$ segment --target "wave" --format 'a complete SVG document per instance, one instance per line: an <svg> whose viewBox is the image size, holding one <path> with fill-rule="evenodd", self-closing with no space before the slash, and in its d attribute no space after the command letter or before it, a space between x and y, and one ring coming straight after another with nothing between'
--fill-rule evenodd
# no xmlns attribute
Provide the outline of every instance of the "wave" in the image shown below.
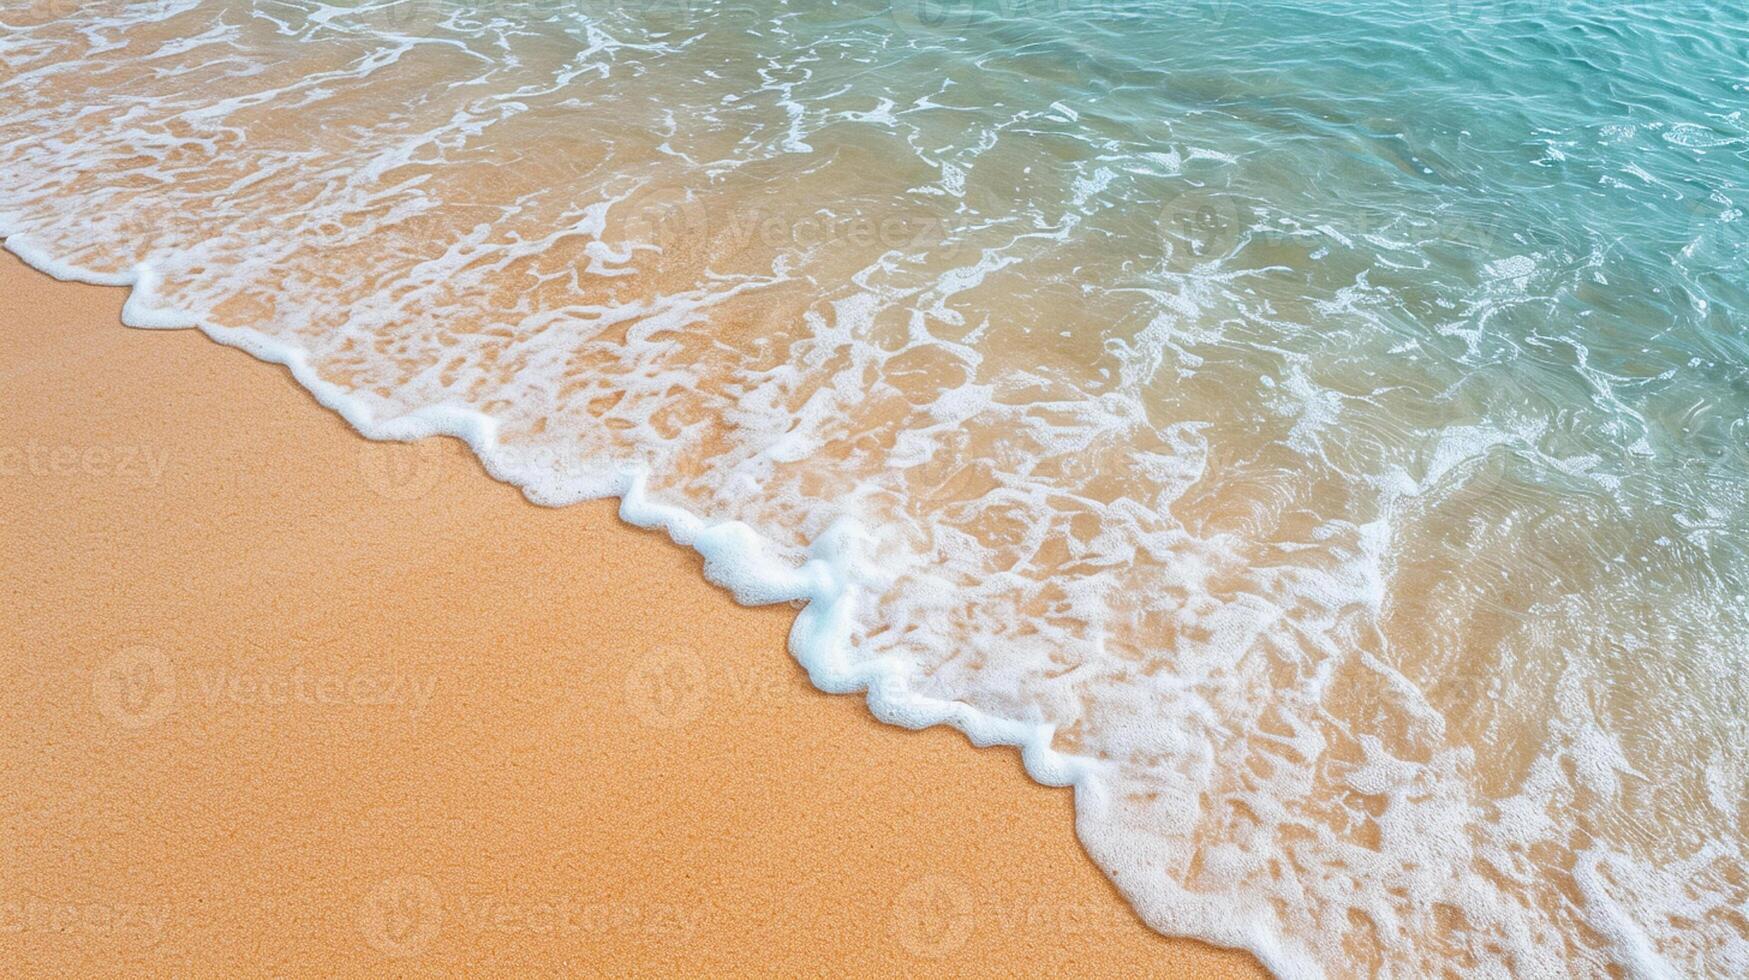
<svg viewBox="0 0 1749 980"><path fill-rule="evenodd" d="M951 723L978 744L1018 745L1034 779L1075 788L1078 833L1090 853L1154 929L1248 949L1277 972L1741 973L1749 967L1743 851L1745 618L1745 352L1736 336L1740 119L1712 112L1721 82L1670 69L1697 49L1686 32L1586 12L1562 34L1573 71L1611 71L1616 101L1663 108L1628 134L1614 102L1551 102L1545 45L1508 17L1445 26L1500 34L1496 46L1434 49L1389 37L1401 6L1004 10L942 22L880 7L702 5L643 12L570 4L166 0L15 21L0 41L0 228L9 250L56 277L132 287L123 320L137 327L190 327L279 365L369 439L457 438L538 504L618 496L623 516L704 554L706 576L746 603L802 601L789 646L823 691L864 694L877 718L912 727ZM1358 71L1382 53L1451 87L1386 93Z"/></svg>

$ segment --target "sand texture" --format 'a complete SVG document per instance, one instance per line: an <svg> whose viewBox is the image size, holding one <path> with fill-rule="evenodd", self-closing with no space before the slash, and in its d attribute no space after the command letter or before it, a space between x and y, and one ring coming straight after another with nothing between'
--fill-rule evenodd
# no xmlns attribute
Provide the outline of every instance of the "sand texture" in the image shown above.
<svg viewBox="0 0 1749 980"><path fill-rule="evenodd" d="M817 694L783 649L791 608L743 608L700 578L697 556L617 521L611 501L546 510L490 479L457 442L388 447L363 440L296 386L287 373L190 331L133 331L118 324L123 290L58 283L5 255L0 271L0 812L0 960L23 974L370 974L732 971L1011 974L1066 970L1199 977L1262 975L1249 956L1155 936L1131 912L1074 841L1070 794L1030 783L1011 749L976 750L949 729L912 733L875 723L858 699Z"/></svg>

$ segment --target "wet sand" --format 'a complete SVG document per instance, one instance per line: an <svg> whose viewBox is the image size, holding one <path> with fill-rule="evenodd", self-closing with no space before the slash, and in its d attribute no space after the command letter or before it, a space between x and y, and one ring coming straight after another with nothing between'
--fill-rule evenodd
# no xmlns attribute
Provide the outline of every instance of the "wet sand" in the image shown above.
<svg viewBox="0 0 1749 980"><path fill-rule="evenodd" d="M1135 917L1074 841L1070 793L1030 783L1011 749L976 750L950 729L908 732L875 723L859 699L816 693L783 649L792 609L741 607L700 577L697 556L618 521L611 501L547 510L489 478L457 442L388 446L366 442L296 386L287 373L190 331L141 331L119 325L123 290L58 283L6 255L0 272L0 684L0 959L29 974L740 972L1008 973L1065 971L1207 977L1263 975L1249 956L1155 935Z"/></svg>

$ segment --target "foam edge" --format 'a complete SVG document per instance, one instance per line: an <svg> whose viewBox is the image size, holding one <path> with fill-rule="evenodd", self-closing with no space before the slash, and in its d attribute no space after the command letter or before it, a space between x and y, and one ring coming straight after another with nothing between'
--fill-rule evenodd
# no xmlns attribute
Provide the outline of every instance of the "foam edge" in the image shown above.
<svg viewBox="0 0 1749 980"><path fill-rule="evenodd" d="M218 343L241 349L259 360L285 366L299 385L369 440L405 442L445 435L464 441L494 479L516 486L531 503L558 507L590 499L618 498L620 518L636 527L664 532L674 543L696 550L705 560L704 576L744 605L802 601L788 638L788 650L818 690L830 694L863 693L870 712L881 722L916 730L945 725L960 731L975 747L1012 746L1019 750L1025 773L1041 786L1073 788L1076 834L1086 851L1149 927L1163 934L1211 942L1252 953L1272 974L1284 977L1321 977L1318 965L1267 925L1208 898L1179 890L1179 900L1163 912L1140 900L1106 852L1099 826L1109 813L1109 796L1099 775L1105 761L1054 750L1055 725L999 717L962 702L932 698L911 689L905 668L888 658L854 663L849 656L853 613L868 577L857 570L862 529L843 518L809 544L800 568L778 560L768 541L740 520L712 524L682 507L652 499L647 491L648 470L639 463L620 462L581 491L557 492L543 487L539 473L498 452L498 424L487 415L460 406L427 406L391 419L377 419L369 401L319 377L304 350L255 330L211 325L195 314L166 305L156 291L160 276L145 262L126 273L98 273L57 258L42 244L0 225L0 246L33 268L58 280L130 289L121 314L123 325L143 329L196 329Z"/></svg>
<svg viewBox="0 0 1749 980"><path fill-rule="evenodd" d="M705 578L730 592L739 604L752 606L794 601L804 602L789 633L788 648L818 690L832 694L865 693L870 712L884 722L917 730L945 724L961 731L977 748L1004 745L1019 748L1028 776L1045 786L1081 786L1094 776L1098 760L1058 752L1051 746L1055 727L994 716L962 702L936 699L912 691L904 670L895 661L879 660L858 665L849 660L851 620L861 577L856 569L861 530L849 519L840 520L807 547L808 559L799 569L777 559L770 542L739 520L711 524L682 507L654 500L647 492L648 471L639 464L620 462L600 492L572 495L530 492L539 476L524 471L498 453L497 423L469 407L430 406L387 420L375 418L368 402L319 377L303 350L255 330L211 325L194 315L165 305L157 293L158 275L144 262L128 273L99 274L61 260L24 234L9 234L0 245L31 267L61 281L130 288L120 317L126 326L143 329L197 329L213 340L244 351L265 362L281 365L323 406L341 415L356 431L370 440L407 442L445 435L465 442L495 479L517 486L532 503L550 507L587 499L618 498L620 518L636 527L664 532L674 543L696 550L705 560Z"/></svg>

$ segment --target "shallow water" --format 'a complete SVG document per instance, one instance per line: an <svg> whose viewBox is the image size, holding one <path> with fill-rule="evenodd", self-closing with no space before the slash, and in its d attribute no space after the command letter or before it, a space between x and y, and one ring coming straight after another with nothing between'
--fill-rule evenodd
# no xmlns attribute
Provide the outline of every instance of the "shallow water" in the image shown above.
<svg viewBox="0 0 1749 980"><path fill-rule="evenodd" d="M833 655L898 680L870 703L901 724L938 720L919 705L963 704L963 727L1027 726L1074 763L1079 831L1090 852L1155 928L1250 948L1279 974L1749 975L1749 333L1749 11L1724 3L1485 2L824 4L459 1L14 3L0 15L0 229L40 264L97 279L143 278L134 320L249 329L298 354L304 379L368 430L443 411L490 419L487 464L548 504L623 491L627 464L647 472L650 499L755 529L789 565L849 543Z"/></svg>

